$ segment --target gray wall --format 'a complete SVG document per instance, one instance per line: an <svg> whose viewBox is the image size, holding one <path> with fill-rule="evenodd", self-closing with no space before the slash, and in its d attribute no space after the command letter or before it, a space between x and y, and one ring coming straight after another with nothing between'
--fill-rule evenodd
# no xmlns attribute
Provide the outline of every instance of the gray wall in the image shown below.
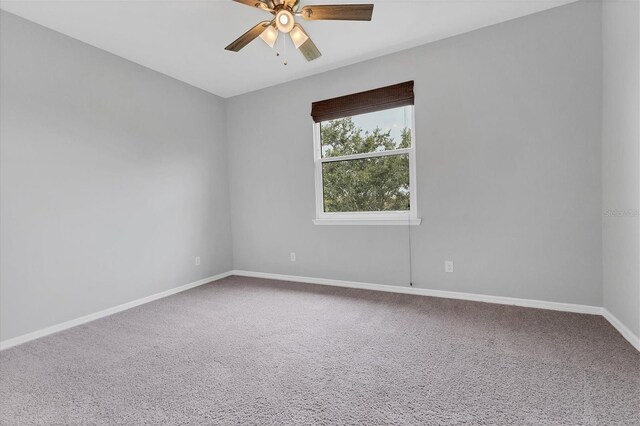
<svg viewBox="0 0 640 426"><path fill-rule="evenodd" d="M418 287L594 305L602 304L601 173L601 5L596 2L579 2L348 67L229 99L227 103L227 121L234 264L237 269L398 285L408 285L408 227L314 226L314 177L310 102L408 80L415 79L418 194L418 208L423 224L412 228L414 285ZM444 260L455 260L455 273L444 274ZM297 263L289 262L290 251L297 252Z"/></svg>
<svg viewBox="0 0 640 426"><path fill-rule="evenodd" d="M625 66L632 52L621 47L634 38L628 12L604 6L604 110L600 3L579 2L388 56L223 101L217 97L4 12L0 12L0 194L0 340L4 340L225 271L239 269L407 286L409 278L408 239L410 231L413 250L413 282L416 287L597 305L603 303L635 333L640 329L638 275L638 218L601 217L604 210L638 208L637 141L637 101L624 95L639 82ZM314 192L311 102L410 79L416 81L418 208L424 224L416 227L313 226ZM455 260L455 273L445 275L443 262ZM202 267L193 266L194 256L202 256ZM297 263L289 262L290 251L297 252ZM613 22L627 18L621 29Z"/></svg>
<svg viewBox="0 0 640 426"><path fill-rule="evenodd" d="M603 4L603 135L602 140L603 174L603 300L604 306L634 333L640 336L640 219L638 213L640 206L640 36L639 28L640 8L639 2L605 0Z"/></svg>
<svg viewBox="0 0 640 426"><path fill-rule="evenodd" d="M225 136L224 101L215 96L4 12L0 14L1 199L0 336L3 340L226 271L232 268ZM202 266L194 267L194 256L202 256Z"/></svg>

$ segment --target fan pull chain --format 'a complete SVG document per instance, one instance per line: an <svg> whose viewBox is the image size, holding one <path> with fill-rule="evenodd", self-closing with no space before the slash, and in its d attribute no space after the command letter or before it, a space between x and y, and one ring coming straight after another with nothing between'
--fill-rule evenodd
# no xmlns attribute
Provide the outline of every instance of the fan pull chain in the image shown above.
<svg viewBox="0 0 640 426"><path fill-rule="evenodd" d="M286 38L285 36L281 36L283 48L282 47L284 60L283 63L284 66L288 65L287 56L287 47ZM278 57L280 56L280 52L278 50L276 53L276 57Z"/></svg>
<svg viewBox="0 0 640 426"><path fill-rule="evenodd" d="M284 60L283 64L286 66L288 64L287 57L287 44L286 39L287 37L283 35L282 40L283 38L284 50Z"/></svg>

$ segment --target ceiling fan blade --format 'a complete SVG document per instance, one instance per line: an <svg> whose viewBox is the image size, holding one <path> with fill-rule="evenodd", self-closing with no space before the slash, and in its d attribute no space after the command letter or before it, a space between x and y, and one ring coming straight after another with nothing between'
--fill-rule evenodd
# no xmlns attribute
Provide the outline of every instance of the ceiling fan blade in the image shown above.
<svg viewBox="0 0 640 426"><path fill-rule="evenodd" d="M262 0L232 0L234 1L243 4L247 5L247 6L259 8L267 11L271 11L273 10L271 5L269 4L269 0L266 1Z"/></svg>
<svg viewBox="0 0 640 426"><path fill-rule="evenodd" d="M320 57L321 53L311 39L312 38L308 38L299 48L299 49L307 60L308 61L312 61Z"/></svg>
<svg viewBox="0 0 640 426"><path fill-rule="evenodd" d="M241 36L226 47L225 46L225 50L237 52L239 51L265 31L269 26L273 22L269 21L263 21L258 24L249 30Z"/></svg>
<svg viewBox="0 0 640 426"><path fill-rule="evenodd" d="M372 4L345 4L343 5L315 5L305 6L301 9L300 14L305 20L342 20L365 21L371 21L374 5Z"/></svg>
<svg viewBox="0 0 640 426"><path fill-rule="evenodd" d="M297 7L300 1L301 0L284 0L284 4L285 2L287 6L289 6L292 10L296 10Z"/></svg>

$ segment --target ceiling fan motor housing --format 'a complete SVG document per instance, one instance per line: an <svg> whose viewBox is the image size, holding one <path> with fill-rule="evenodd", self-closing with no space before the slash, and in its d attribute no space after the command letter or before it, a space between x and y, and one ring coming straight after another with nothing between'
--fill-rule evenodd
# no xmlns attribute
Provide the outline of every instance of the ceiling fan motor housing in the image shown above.
<svg viewBox="0 0 640 426"><path fill-rule="evenodd" d="M276 14L276 19L275 19L278 30L284 33L289 33L293 28L295 24L294 17L293 13L287 8L280 8Z"/></svg>

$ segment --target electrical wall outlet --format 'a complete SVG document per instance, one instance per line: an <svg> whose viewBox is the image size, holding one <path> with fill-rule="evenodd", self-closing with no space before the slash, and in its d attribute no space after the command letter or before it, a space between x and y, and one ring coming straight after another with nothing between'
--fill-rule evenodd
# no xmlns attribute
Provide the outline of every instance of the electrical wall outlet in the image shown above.
<svg viewBox="0 0 640 426"><path fill-rule="evenodd" d="M454 266L453 261L445 261L445 272L450 273L452 273L454 270Z"/></svg>
<svg viewBox="0 0 640 426"><path fill-rule="evenodd" d="M195 264L196 266L200 266L201 262L201 258L198 256L199 257L195 257Z"/></svg>
<svg viewBox="0 0 640 426"><path fill-rule="evenodd" d="M296 260L296 254L295 252L291 252L290 255L290 260L291 262L295 262Z"/></svg>

